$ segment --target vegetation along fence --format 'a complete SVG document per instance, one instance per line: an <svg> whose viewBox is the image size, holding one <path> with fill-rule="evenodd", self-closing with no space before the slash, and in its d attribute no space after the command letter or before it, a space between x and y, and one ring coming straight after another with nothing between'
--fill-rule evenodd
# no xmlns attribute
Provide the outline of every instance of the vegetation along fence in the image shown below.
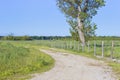
<svg viewBox="0 0 120 80"><path fill-rule="evenodd" d="M88 44L85 46L81 46L81 43L77 41L72 41L66 40L68 41L62 40L40 40L39 42L38 40L36 44L41 45L48 46L54 48L58 48L72 50L79 52L82 52L92 54L95 56L97 56L102 57L100 58L107 57L112 59L116 59L120 60L120 42L118 41L107 41L109 40L105 41L99 41L101 40L95 41L89 41L85 44Z"/></svg>

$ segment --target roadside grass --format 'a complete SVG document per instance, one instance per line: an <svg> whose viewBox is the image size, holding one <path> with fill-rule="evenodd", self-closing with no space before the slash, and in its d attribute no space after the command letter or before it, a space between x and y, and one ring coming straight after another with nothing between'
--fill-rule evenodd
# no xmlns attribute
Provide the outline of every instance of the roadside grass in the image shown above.
<svg viewBox="0 0 120 80"><path fill-rule="evenodd" d="M115 73L118 77L119 79L117 80L120 80L120 63L112 62L108 62L108 65L111 66Z"/></svg>
<svg viewBox="0 0 120 80"><path fill-rule="evenodd" d="M48 55L44 53L37 49L31 47L27 48L23 46L20 46L22 44L17 44L15 45L20 45L18 46L13 45L13 42L0 42L0 80L23 80L30 77L31 76L26 76L24 75L31 74L36 73L36 72L40 73L46 71L50 69L54 66L54 62L53 58L52 58Z"/></svg>

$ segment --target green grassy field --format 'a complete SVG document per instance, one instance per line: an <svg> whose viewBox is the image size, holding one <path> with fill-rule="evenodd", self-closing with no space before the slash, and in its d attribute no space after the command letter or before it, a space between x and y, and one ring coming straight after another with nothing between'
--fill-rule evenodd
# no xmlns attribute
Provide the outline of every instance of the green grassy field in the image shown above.
<svg viewBox="0 0 120 80"><path fill-rule="evenodd" d="M45 54L37 49L34 48L29 46L29 45L28 43L27 48L24 43L20 42L12 42L6 41L8 42L3 41L5 42L0 42L0 80L20 80L24 79L23 75L32 73L37 72L43 72L48 70L53 67L54 63L54 61L49 55Z"/></svg>

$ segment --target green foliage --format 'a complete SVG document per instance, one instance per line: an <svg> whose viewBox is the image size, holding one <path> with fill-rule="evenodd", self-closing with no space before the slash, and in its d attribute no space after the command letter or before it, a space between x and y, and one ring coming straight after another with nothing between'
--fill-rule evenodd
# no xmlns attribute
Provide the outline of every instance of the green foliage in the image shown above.
<svg viewBox="0 0 120 80"><path fill-rule="evenodd" d="M83 27L83 31L86 39L86 43L89 39L90 40L91 37L95 36L95 30L97 29L96 24L86 23L88 25L85 27ZM68 20L69 25L71 26L70 31L71 34L73 39L78 41L79 40L79 36L77 28L77 21L70 19L72 20Z"/></svg>
<svg viewBox="0 0 120 80"><path fill-rule="evenodd" d="M13 39L8 38L8 36L0 36L0 40L5 40L18 41L25 41L38 40L57 40L62 39L60 40L67 39L71 39L71 36L13 36Z"/></svg>
<svg viewBox="0 0 120 80"><path fill-rule="evenodd" d="M9 35L2 38L4 40L14 40L14 35L15 34L11 33Z"/></svg>
<svg viewBox="0 0 120 80"><path fill-rule="evenodd" d="M35 71L39 71L42 72L47 70L51 68L52 65L53 67L53 64L54 60L49 56L43 53L36 49L32 48L26 48L22 46L17 47L9 43L4 42L0 42L0 80L8 80L12 78L12 80L14 80L13 78L18 75L18 76L21 75L30 73ZM17 42L16 46L18 44Z"/></svg>
<svg viewBox="0 0 120 80"><path fill-rule="evenodd" d="M115 72L119 79L120 79L120 64L118 63L112 62L108 62L109 66L113 67L112 68Z"/></svg>
<svg viewBox="0 0 120 80"><path fill-rule="evenodd" d="M57 4L61 11L68 17L70 17L75 19L79 16L77 15L80 14L80 18L83 19L87 19L87 20L91 18L92 18L92 15L93 17L96 13L97 15L97 10L100 6L101 7L105 5L105 1L103 0L80 0L82 1L78 0L57 0ZM78 9L79 6L81 10L81 13Z"/></svg>
<svg viewBox="0 0 120 80"><path fill-rule="evenodd" d="M87 18L88 16L88 14L84 12L80 12L80 14L79 18L83 20Z"/></svg>
<svg viewBox="0 0 120 80"><path fill-rule="evenodd" d="M92 17L96 15L97 13L97 9L98 9L103 6L105 5L105 1L103 0L57 0L57 5L62 12L64 13L67 18L67 20L68 22L71 27L70 31L72 35L72 36L76 36L74 38L77 40L79 40L75 38L79 36L78 35L80 36L80 34L78 34L78 31L82 31L84 33L84 37L87 38L90 36L93 36L95 33L96 28L97 30L96 25L95 23L94 26L92 22L91 24L91 21ZM83 29L81 28L78 29L79 26L78 25L80 22L82 26L80 26L84 28ZM78 17L80 21L79 23L78 21Z"/></svg>
<svg viewBox="0 0 120 80"><path fill-rule="evenodd" d="M16 40L14 41L19 40L30 40L32 39L28 36L27 35L23 36L17 36L7 35L9 36L5 36L0 39L3 40Z"/></svg>
<svg viewBox="0 0 120 80"><path fill-rule="evenodd" d="M77 26L77 22L76 21L71 19L72 20L68 20L69 25L71 26L70 31L71 34L73 39L78 41L79 39L79 37L78 32L76 28Z"/></svg>
<svg viewBox="0 0 120 80"><path fill-rule="evenodd" d="M91 39L89 38L96 36L95 33L96 28L97 30L97 25L95 24L91 24L89 23L87 27L84 27L84 33L86 40L87 41Z"/></svg>

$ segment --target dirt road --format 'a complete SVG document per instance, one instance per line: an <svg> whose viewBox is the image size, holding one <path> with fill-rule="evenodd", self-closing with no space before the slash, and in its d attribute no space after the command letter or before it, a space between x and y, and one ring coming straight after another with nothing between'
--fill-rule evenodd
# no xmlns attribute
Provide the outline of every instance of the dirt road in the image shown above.
<svg viewBox="0 0 120 80"><path fill-rule="evenodd" d="M102 61L100 61L92 59L86 57L82 57L78 55L68 54L69 53L56 52L45 50L41 50L44 52L52 56L55 60L56 61L55 64L54 68L47 72L45 72L41 74L34 74L34 77L30 80L118 80L116 79L115 79L110 67L106 66L106 64Z"/></svg>

